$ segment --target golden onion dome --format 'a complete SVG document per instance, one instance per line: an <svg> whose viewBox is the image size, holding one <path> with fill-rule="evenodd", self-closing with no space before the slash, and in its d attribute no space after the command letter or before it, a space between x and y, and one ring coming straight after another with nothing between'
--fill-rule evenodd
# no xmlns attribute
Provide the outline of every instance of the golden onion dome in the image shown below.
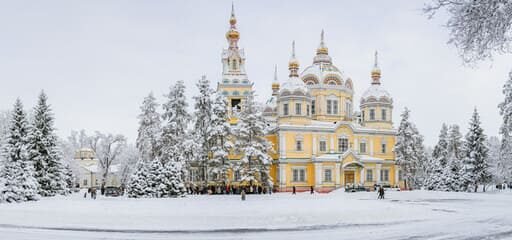
<svg viewBox="0 0 512 240"><path fill-rule="evenodd" d="M236 17L232 15L229 21L230 23L230 25L235 25L237 22L236 18L234 18Z"/></svg>
<svg viewBox="0 0 512 240"><path fill-rule="evenodd" d="M328 48L326 47L319 47L317 50L317 54L326 54L327 56L328 52Z"/></svg>
<svg viewBox="0 0 512 240"><path fill-rule="evenodd" d="M374 78L380 78L381 74L381 72L380 68L373 68L371 72L371 77Z"/></svg>
<svg viewBox="0 0 512 240"><path fill-rule="evenodd" d="M235 29L230 29L226 34L226 38L229 39L239 39L240 37L240 33Z"/></svg>

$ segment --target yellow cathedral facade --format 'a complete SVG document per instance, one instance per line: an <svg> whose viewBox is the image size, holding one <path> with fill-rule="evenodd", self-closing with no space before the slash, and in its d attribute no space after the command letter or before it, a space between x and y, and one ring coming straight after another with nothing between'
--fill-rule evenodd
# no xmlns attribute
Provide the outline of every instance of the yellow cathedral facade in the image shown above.
<svg viewBox="0 0 512 240"><path fill-rule="evenodd" d="M288 65L289 77L285 82L279 82L277 78L277 67L272 86L272 95L262 108L263 114L269 123L271 130L266 137L273 145L274 152L270 173L274 182L274 189L281 191L290 191L294 186L298 190L309 190L312 186L316 191L325 192L344 187L361 187L370 188L376 185L399 187L401 173L399 168L395 163L394 147L396 138L396 131L393 127L393 98L383 87L381 81L381 73L375 52L375 62L370 76L367 90L363 93L359 102L359 111L355 111L356 102L354 98L353 81L335 66L329 53L322 31L319 45L313 58L312 64L301 69L301 65L295 54L295 44L293 43L291 58ZM222 53L222 77L217 86L217 91L226 96L231 117L230 123L235 125L237 120L233 113L243 107L244 100L253 89L253 83L249 79L245 69L246 60L244 50L237 45L241 35L236 27L237 21L232 8L229 31L225 34L229 45ZM237 172L232 172L232 181L236 183L238 179Z"/></svg>

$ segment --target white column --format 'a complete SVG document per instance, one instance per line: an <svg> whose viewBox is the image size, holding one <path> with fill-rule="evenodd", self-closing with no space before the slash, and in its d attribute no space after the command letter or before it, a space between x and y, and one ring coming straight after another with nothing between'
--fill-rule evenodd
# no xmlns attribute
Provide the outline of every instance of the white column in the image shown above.
<svg viewBox="0 0 512 240"><path fill-rule="evenodd" d="M333 153L334 151L334 137L332 134L330 137L330 153Z"/></svg>
<svg viewBox="0 0 512 240"><path fill-rule="evenodd" d="M280 139L280 144L279 142L280 148L280 158L286 158L286 141L285 134L282 132L281 131L279 135Z"/></svg>
<svg viewBox="0 0 512 240"><path fill-rule="evenodd" d="M359 149L358 140L357 138L354 138L354 143L353 150L357 153L359 153Z"/></svg>
<svg viewBox="0 0 512 240"><path fill-rule="evenodd" d="M376 164L376 169L375 167L376 174L376 178L375 182L380 183L381 181L381 168L382 164Z"/></svg>
<svg viewBox="0 0 512 240"><path fill-rule="evenodd" d="M279 181L280 185L281 186L279 187L284 189L286 186L286 164L280 163L279 165L280 177Z"/></svg>
<svg viewBox="0 0 512 240"><path fill-rule="evenodd" d="M364 185L365 178L364 173L364 169L365 168L361 167L360 174L360 184L363 185Z"/></svg>
<svg viewBox="0 0 512 240"><path fill-rule="evenodd" d="M322 183L322 163L314 163L315 171L315 186L319 188Z"/></svg>
<svg viewBox="0 0 512 240"><path fill-rule="evenodd" d="M336 188L338 188L341 184L341 165L340 163L336 163L335 166L335 170L336 184Z"/></svg>
<svg viewBox="0 0 512 240"><path fill-rule="evenodd" d="M315 157L316 156L317 150L317 144L318 146L317 141L316 134L311 134L313 135L312 140L312 145L313 145L312 149L312 153Z"/></svg>

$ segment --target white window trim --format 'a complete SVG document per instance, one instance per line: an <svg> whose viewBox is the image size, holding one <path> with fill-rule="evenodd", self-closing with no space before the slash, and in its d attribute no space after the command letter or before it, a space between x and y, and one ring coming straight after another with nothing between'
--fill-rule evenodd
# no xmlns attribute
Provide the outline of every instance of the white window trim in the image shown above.
<svg viewBox="0 0 512 240"><path fill-rule="evenodd" d="M334 168L332 167L324 167L323 169L322 176L323 182L329 183L333 183L335 179L334 174ZM329 181L326 180L325 175L326 170L330 170L331 174L331 180Z"/></svg>
<svg viewBox="0 0 512 240"><path fill-rule="evenodd" d="M305 167L292 167L291 170L291 182L294 183L306 183L308 181L307 177L307 168ZM297 181L294 180L294 172L295 170L299 171L298 174L298 176L299 180ZM300 170L303 170L304 172L304 180L302 181L300 181Z"/></svg>

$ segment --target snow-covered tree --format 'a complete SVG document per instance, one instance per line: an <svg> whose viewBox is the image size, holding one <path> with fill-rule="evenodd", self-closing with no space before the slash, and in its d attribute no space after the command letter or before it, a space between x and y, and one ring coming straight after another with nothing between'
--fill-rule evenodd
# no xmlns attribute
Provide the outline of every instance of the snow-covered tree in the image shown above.
<svg viewBox="0 0 512 240"><path fill-rule="evenodd" d="M211 145L211 157L209 164L210 175L218 176L216 177L219 179L227 180L227 170L231 168L230 160L228 158L229 152L232 147L232 143L229 139L232 133L228 115L227 102L225 97L221 94L217 93L212 105L212 112L209 126L208 137L208 141Z"/></svg>
<svg viewBox="0 0 512 240"><path fill-rule="evenodd" d="M272 159L270 155L269 155L272 150L272 145L265 137L265 130L267 125L266 121L254 100L254 93L250 92L246 99L239 116L238 122L234 130L234 132L236 139L235 145L236 149L240 151L241 155L239 170L241 174L241 180L251 183L254 182L259 182L265 185L269 184L270 180L269 169Z"/></svg>
<svg viewBox="0 0 512 240"><path fill-rule="evenodd" d="M209 157L211 150L211 142L207 140L209 139L209 134L212 112L212 95L213 91L210 86L210 81L205 77L207 76L203 76L197 81L196 85L199 91L198 95L194 97L195 103L194 108L195 106L194 121L195 119L194 128L194 138L196 143L198 147L196 150L196 159L195 159L201 170L201 177L206 186L208 181L211 177L208 175L210 171L208 170L209 164Z"/></svg>
<svg viewBox="0 0 512 240"><path fill-rule="evenodd" d="M465 62L470 63L491 58L496 53L503 53L510 52L510 45L512 38L512 1L507 0L432 0L431 3L425 6L424 11L431 17L441 9L446 9L450 16L445 26L450 29L450 36L449 43L454 45L460 52L461 56Z"/></svg>
<svg viewBox="0 0 512 240"><path fill-rule="evenodd" d="M499 138L495 136L490 136L487 141L486 144L489 150L488 152L488 156L490 168L489 171L493 177L493 181L498 184L502 183L506 180L507 174L507 168L506 164L500 156L500 151L501 143Z"/></svg>
<svg viewBox="0 0 512 240"><path fill-rule="evenodd" d="M120 174L119 172L121 186L127 186L132 175L134 171L139 159L140 159L139 154L137 148L132 144L130 144L126 146L126 147L119 158L120 160L121 158L120 167Z"/></svg>
<svg viewBox="0 0 512 240"><path fill-rule="evenodd" d="M504 100L498 106L501 115L503 119L502 124L500 128L501 139L500 154L500 161L502 165L503 176L505 180L512 180L512 70L509 74L508 78L503 87Z"/></svg>
<svg viewBox="0 0 512 240"><path fill-rule="evenodd" d="M65 166L63 162L62 155L58 145L58 138L55 133L54 124L54 117L50 106L47 102L47 95L42 91L38 98L38 102L34 109L33 116L32 128L30 132L28 140L29 146L29 157L34 163L36 174L35 176L39 184L39 194L43 196L54 196L57 194L65 194L70 193L66 181Z"/></svg>
<svg viewBox="0 0 512 240"><path fill-rule="evenodd" d="M146 195L152 197L162 197L162 193L165 188L164 181L165 176L164 175L164 168L161 162L158 158L154 158L152 161L148 162L148 173L146 178L147 184Z"/></svg>
<svg viewBox="0 0 512 240"><path fill-rule="evenodd" d="M142 198L147 196L147 192L152 190L148 188L147 178L148 176L148 170L146 166L147 162L140 160L137 163L135 172L131 176L127 186L127 193L128 197L133 198Z"/></svg>
<svg viewBox="0 0 512 240"><path fill-rule="evenodd" d="M427 179L426 184L428 189L433 190L440 190L442 191L447 190L446 176L444 171L447 166L448 158L448 127L443 123L439 136L438 143L435 145L430 162L429 171L427 175Z"/></svg>
<svg viewBox="0 0 512 240"><path fill-rule="evenodd" d="M480 117L475 107L469 126L468 132L466 135L464 144L465 154L461 171L462 190L469 190L471 186L474 187L474 191L476 192L479 184L484 184L484 192L485 190L485 184L489 182L491 177L489 173L489 166L487 157L488 151L486 144L486 137L480 125Z"/></svg>
<svg viewBox="0 0 512 240"><path fill-rule="evenodd" d="M0 198L2 201L15 202L38 200L40 197L38 193L38 183L35 177L34 178L35 172L33 166L33 161L28 156L27 152L29 127L21 100L17 99L15 103L10 122L10 126L6 138L6 142L3 148L2 154L4 155L4 166L0 172L0 177L2 185L0 188Z"/></svg>
<svg viewBox="0 0 512 240"><path fill-rule="evenodd" d="M410 112L406 107L404 111L401 115L402 119L398 129L397 138L395 146L396 162L400 167L403 173L404 184L407 189L412 189L420 186L423 181L426 162L425 149L423 143L423 137L418 131L414 124L409 119L409 114Z"/></svg>
<svg viewBox="0 0 512 240"><path fill-rule="evenodd" d="M90 147L95 153L98 160L100 170L102 171L100 176L102 185L106 185L106 182L111 173L111 169L112 165L122 160L120 158L127 145L126 139L123 135L106 134L100 132L96 132L90 139Z"/></svg>
<svg viewBox="0 0 512 240"><path fill-rule="evenodd" d="M146 98L145 96L143 103L141 107L141 113L139 116L139 123L138 136L136 141L136 145L142 159L146 161L152 161L160 155L160 149L159 140L161 132L161 123L160 114L156 111L159 105L156 101L156 99L151 92Z"/></svg>
<svg viewBox="0 0 512 240"><path fill-rule="evenodd" d="M186 192L184 181L184 173L183 169L182 162L169 161L164 164L163 174L164 178L163 179L163 183L160 187L160 191L162 192L162 197L181 197L185 196Z"/></svg>
<svg viewBox="0 0 512 240"><path fill-rule="evenodd" d="M166 186L170 194L180 193L181 189L173 189L171 188L183 185L186 168L183 168L185 161L191 159L185 159L184 151L186 139L186 133L187 125L191 118L187 111L187 103L185 95L185 87L183 81L178 81L175 85L171 87L170 93L167 96L167 102L163 104L164 113L162 115L163 121L163 128L161 139L161 150L162 148L161 159L162 163L170 170L166 172L170 174L177 171L181 173L173 176L173 181L171 185Z"/></svg>
<svg viewBox="0 0 512 240"><path fill-rule="evenodd" d="M459 191L461 183L460 175L460 171L462 163L463 155L463 147L462 134L460 133L460 129L458 125L455 124L450 126L448 136L448 160L446 168L444 170L444 175L446 179L446 185L449 191Z"/></svg>

